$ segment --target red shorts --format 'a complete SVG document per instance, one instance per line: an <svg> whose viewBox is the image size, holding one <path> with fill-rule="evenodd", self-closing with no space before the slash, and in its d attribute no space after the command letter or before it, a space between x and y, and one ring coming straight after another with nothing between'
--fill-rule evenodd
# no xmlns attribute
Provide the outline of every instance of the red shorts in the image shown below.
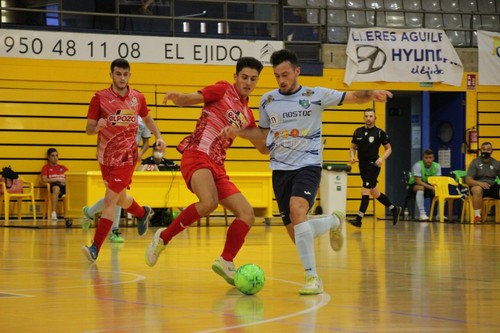
<svg viewBox="0 0 500 333"><path fill-rule="evenodd" d="M101 171L103 180L108 183L108 188L117 193L119 193L130 185L132 181L132 177L135 168L134 165L126 166L107 166L100 164Z"/></svg>
<svg viewBox="0 0 500 333"><path fill-rule="evenodd" d="M190 184L193 173L200 169L209 169L213 176L218 193L218 201L222 200L232 195L240 192L236 186L230 180L224 167L213 162L206 154L201 152L188 150L184 152L182 156L180 169L184 179L188 188L192 191Z"/></svg>

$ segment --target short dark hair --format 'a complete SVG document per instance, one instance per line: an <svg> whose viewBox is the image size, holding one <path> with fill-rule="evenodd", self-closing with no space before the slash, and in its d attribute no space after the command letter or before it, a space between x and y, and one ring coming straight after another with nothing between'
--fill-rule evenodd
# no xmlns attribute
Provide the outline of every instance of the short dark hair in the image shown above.
<svg viewBox="0 0 500 333"><path fill-rule="evenodd" d="M262 71L263 67L262 63L260 61L253 57L242 57L238 59L236 66L236 74L237 74L244 68L249 68L257 70L260 75L261 70Z"/></svg>
<svg viewBox="0 0 500 333"><path fill-rule="evenodd" d="M434 155L434 153L432 149L426 149L423 153L424 156L433 155Z"/></svg>
<svg viewBox="0 0 500 333"><path fill-rule="evenodd" d="M47 151L47 157L49 157L53 152L57 152L57 149L53 148L49 148Z"/></svg>
<svg viewBox="0 0 500 333"><path fill-rule="evenodd" d="M277 66L282 63L286 61L290 62L293 68L295 68L299 66L299 60L297 54L293 51L285 49L281 49L281 50L276 51L271 55L270 60L271 63L273 67Z"/></svg>
<svg viewBox="0 0 500 333"><path fill-rule="evenodd" d="M128 61L124 59L120 58L116 59L111 63L111 72L113 72L115 67L130 70L130 65Z"/></svg>

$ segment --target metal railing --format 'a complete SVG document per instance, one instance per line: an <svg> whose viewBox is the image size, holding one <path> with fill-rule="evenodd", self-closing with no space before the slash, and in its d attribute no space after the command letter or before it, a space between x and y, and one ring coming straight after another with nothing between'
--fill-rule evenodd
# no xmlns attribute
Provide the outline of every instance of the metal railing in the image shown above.
<svg viewBox="0 0 500 333"><path fill-rule="evenodd" d="M117 34L136 34L180 37L213 38L278 39L277 1L185 1L173 0L167 1L155 0L145 11L140 1L111 1L112 6L105 6L106 1L82 2L76 6L73 2L64 0L43 2L39 6L23 7L8 6L8 0L4 0L1 9L2 20L0 28L41 29L45 30L68 31L101 32Z"/></svg>

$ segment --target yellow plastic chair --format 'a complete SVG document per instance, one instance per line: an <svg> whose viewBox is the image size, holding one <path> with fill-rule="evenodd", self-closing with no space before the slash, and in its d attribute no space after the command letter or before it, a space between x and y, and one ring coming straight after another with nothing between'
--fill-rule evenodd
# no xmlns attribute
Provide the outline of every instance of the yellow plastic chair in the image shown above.
<svg viewBox="0 0 500 333"><path fill-rule="evenodd" d="M482 222L486 222L487 218L488 218L488 214L493 206L495 207L495 221L493 222L500 223L500 200L492 198L484 197L483 198L481 213Z"/></svg>
<svg viewBox="0 0 500 333"><path fill-rule="evenodd" d="M32 210L33 214L33 218L36 222L36 210L35 201L34 186L33 182L25 181L22 177L18 177L23 181L23 193L11 193L7 192L7 190L5 182L0 182L3 189L4 212L5 218L5 222L7 223L9 222L10 208L10 199L17 199L18 216L18 220L21 220L22 200L24 198L31 198Z"/></svg>
<svg viewBox="0 0 500 333"><path fill-rule="evenodd" d="M464 170L455 170L450 172L455 178L455 180L462 186L468 189L468 195L465 199L462 206L461 217L461 223L464 223L468 218L469 223L473 223L474 219L474 211L472 201L472 197L469 186L465 183L466 171Z"/></svg>
<svg viewBox="0 0 500 333"><path fill-rule="evenodd" d="M458 186L458 184L453 178L446 176L432 176L428 178L428 183L434 186L435 190L435 195L433 199L431 204L430 215L430 220L431 222L434 214L434 210L436 202L439 204L439 218L440 222L444 222L444 210L445 202L449 203L448 204L448 220L451 221L453 216L453 203L456 199L460 200L462 196L458 194L454 195L449 193L449 185Z"/></svg>
<svg viewBox="0 0 500 333"><path fill-rule="evenodd" d="M472 199L472 195L471 195L469 186L465 183L461 183L461 185L467 188L469 193L468 194L467 198L464 200L461 215L461 223L464 223L467 219L470 223L474 223L474 211Z"/></svg>

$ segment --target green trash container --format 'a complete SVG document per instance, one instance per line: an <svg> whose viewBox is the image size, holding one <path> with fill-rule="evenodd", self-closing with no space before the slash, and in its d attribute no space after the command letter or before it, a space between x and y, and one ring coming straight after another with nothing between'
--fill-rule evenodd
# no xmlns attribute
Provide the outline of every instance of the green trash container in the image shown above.
<svg viewBox="0 0 500 333"><path fill-rule="evenodd" d="M320 203L323 213L328 215L333 213L333 211L340 211L345 214L346 212L347 188L347 175L351 170L351 166L347 164L328 164L323 164L322 176L320 184Z"/></svg>

